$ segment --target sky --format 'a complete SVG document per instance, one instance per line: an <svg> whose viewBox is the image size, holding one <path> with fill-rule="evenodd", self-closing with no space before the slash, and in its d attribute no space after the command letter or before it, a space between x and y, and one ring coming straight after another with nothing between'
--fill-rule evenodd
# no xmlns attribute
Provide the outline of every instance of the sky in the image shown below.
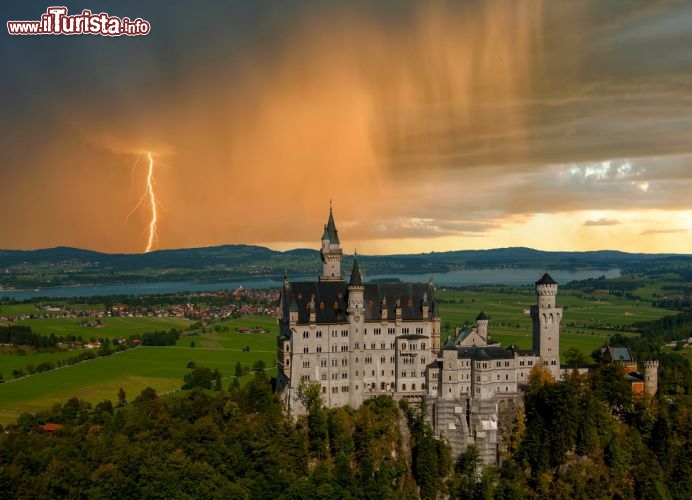
<svg viewBox="0 0 692 500"><path fill-rule="evenodd" d="M0 35L0 249L28 249L69 246L114 253L138 253L147 250L151 207L146 191L149 151L153 158L153 187L159 209L152 250L254 243L275 249L318 248L331 203L345 253L386 254L524 246L544 250L616 249L631 252L692 253L692 4L683 1L595 0L326 1L83 1L61 3L74 15L84 10L149 21L152 31L147 36L109 37L92 35L24 36ZM8 0L0 5L2 20L38 20L54 2Z"/></svg>

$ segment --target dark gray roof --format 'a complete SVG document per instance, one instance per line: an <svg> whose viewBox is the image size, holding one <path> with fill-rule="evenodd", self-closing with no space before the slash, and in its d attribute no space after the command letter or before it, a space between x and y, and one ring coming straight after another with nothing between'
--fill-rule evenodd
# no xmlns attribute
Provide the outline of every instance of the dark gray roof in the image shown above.
<svg viewBox="0 0 692 500"><path fill-rule="evenodd" d="M483 311L481 311L476 318L476 321L489 320L489 319L485 314Z"/></svg>
<svg viewBox="0 0 692 500"><path fill-rule="evenodd" d="M357 256L354 259L349 286L363 286L362 275L358 265Z"/></svg>
<svg viewBox="0 0 692 500"><path fill-rule="evenodd" d="M485 360L506 359L510 359L514 358L514 352L511 350L504 349L499 346L489 346L483 347L474 346L470 347L457 347L458 355L459 358L470 358L474 360Z"/></svg>
<svg viewBox="0 0 692 500"><path fill-rule="evenodd" d="M629 347L618 347L608 346L609 353L612 361L617 361L632 362L632 356Z"/></svg>
<svg viewBox="0 0 692 500"><path fill-rule="evenodd" d="M539 280L534 283L537 285L557 285L558 283L546 272Z"/></svg>
<svg viewBox="0 0 692 500"><path fill-rule="evenodd" d="M436 309L433 292L434 288L430 284L414 283L374 283L364 285L364 311L365 321L381 321L382 317L383 299L386 298L386 306L389 321L394 321L396 314L396 302L400 304L402 321L423 319L422 298L427 291L429 303L429 317L434 317ZM292 294L298 311L298 322L304 324L309 322L308 305L313 297L315 301L316 323L338 323L346 321L346 311L348 300L348 285L344 280L336 281L294 282L288 287L282 288L282 293ZM283 312L283 318L288 319L288 309L293 300L282 297Z"/></svg>
<svg viewBox="0 0 692 500"><path fill-rule="evenodd" d="M331 207L330 208L330 212L328 222L325 228L325 232L331 244L340 244L338 236L338 232L336 228ZM323 235L323 239L325 239Z"/></svg>

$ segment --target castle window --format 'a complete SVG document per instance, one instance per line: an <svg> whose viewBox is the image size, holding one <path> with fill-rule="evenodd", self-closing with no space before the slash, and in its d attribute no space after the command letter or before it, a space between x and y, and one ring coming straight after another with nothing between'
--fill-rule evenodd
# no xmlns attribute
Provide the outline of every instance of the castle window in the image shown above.
<svg viewBox="0 0 692 500"><path fill-rule="evenodd" d="M333 309L336 310L338 309L338 302L336 301L334 301L333 305Z"/></svg>
<svg viewBox="0 0 692 500"><path fill-rule="evenodd" d="M369 299L368 301L368 305L369 307L373 307L374 303L372 299Z"/></svg>
<svg viewBox="0 0 692 500"><path fill-rule="evenodd" d="M325 394L326 394L326 387L324 386L322 386L322 393Z"/></svg>
<svg viewBox="0 0 692 500"><path fill-rule="evenodd" d="M412 298L409 298L407 302L407 306L410 307L412 307L413 303Z"/></svg>
<svg viewBox="0 0 692 500"><path fill-rule="evenodd" d="M319 308L322 310L324 310L325 306L324 301L320 301Z"/></svg>
<svg viewBox="0 0 692 500"><path fill-rule="evenodd" d="M307 347L304 347L304 353L307 353L305 354L309 353L309 347L305 346Z"/></svg>
<svg viewBox="0 0 692 500"><path fill-rule="evenodd" d="M322 367L326 367L327 365L327 361L326 359L322 359L320 362L320 366Z"/></svg>
<svg viewBox="0 0 692 500"><path fill-rule="evenodd" d="M402 343L401 345L401 349L404 350L406 350L406 343Z"/></svg>
<svg viewBox="0 0 692 500"><path fill-rule="evenodd" d="M425 350L426 346L427 345L423 342L422 344L421 342L421 349L424 350Z"/></svg>
<svg viewBox="0 0 692 500"><path fill-rule="evenodd" d="M415 392L416 388L416 384L414 384L416 383L412 384L412 390L414 390Z"/></svg>
<svg viewBox="0 0 692 500"><path fill-rule="evenodd" d="M317 353L321 353L322 352L322 348L321 346L317 346L316 351Z"/></svg>
<svg viewBox="0 0 692 500"><path fill-rule="evenodd" d="M308 331L304 331L303 334L303 338L309 338L309 333Z"/></svg>
<svg viewBox="0 0 692 500"><path fill-rule="evenodd" d="M402 384L402 390L404 390L405 392L406 388L406 384L404 384L406 383Z"/></svg>

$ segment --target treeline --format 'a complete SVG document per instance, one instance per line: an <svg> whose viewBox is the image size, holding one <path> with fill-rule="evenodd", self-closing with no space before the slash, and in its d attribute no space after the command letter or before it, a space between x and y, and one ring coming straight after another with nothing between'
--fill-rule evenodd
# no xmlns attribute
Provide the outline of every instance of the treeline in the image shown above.
<svg viewBox="0 0 692 500"><path fill-rule="evenodd" d="M99 356L107 356L115 352L120 352L139 345L150 346L173 346L180 337L180 332L174 328L168 331L158 331L132 335L123 342L113 342L108 338L99 339L100 347L78 351L73 356L53 362L49 361L33 364L28 364L25 369L19 368L13 369L11 375L15 379L93 359ZM16 353L25 354L22 346L28 346L40 350L48 349L53 350L62 348L58 344L65 343L83 342L82 337L70 336L41 335L32 332L30 327L19 325L11 325L7 326L0 326L0 344L8 344L18 348ZM0 383L5 381L4 376L0 372Z"/></svg>
<svg viewBox="0 0 692 500"><path fill-rule="evenodd" d="M0 326L0 344L23 345L32 347L37 349L54 348L61 340L53 334L47 335L42 335L32 332L31 328L23 325L10 325L6 326Z"/></svg>
<svg viewBox="0 0 692 500"><path fill-rule="evenodd" d="M399 410L391 399L381 398L370 401L357 410L346 408L325 410L318 430L304 419L293 422L287 417L266 376L259 372L245 387L237 386L209 395L196 389L175 397L161 398L151 389L144 390L131 404L119 409L105 401L93 409L86 403L74 400L35 416L23 414L17 424L0 433L0 497L9 498L252 498L415 498L417 489L408 467L399 420ZM54 432L46 432L38 426L48 422L61 423L65 427Z"/></svg>
<svg viewBox="0 0 692 500"><path fill-rule="evenodd" d="M622 375L614 367L602 366L590 378L574 375L564 382L552 383L540 373L532 375L523 413L519 412L514 428L504 439L502 461L500 467L483 467L478 450L471 446L456 460L423 420L421 409L383 396L365 402L360 408L325 408L319 397L319 385L303 383L297 392L309 414L294 420L288 417L264 373L259 372L242 388L235 378L229 389L210 393L195 389L164 398L147 388L128 405L124 393L119 393L117 407L105 400L94 407L76 398L36 415L22 414L16 423L0 432L0 498L334 498L433 499L443 497L481 499L578 498L620 498L687 499L692 488L691 417L689 395L635 400ZM61 424L50 432L40 427L47 423Z"/></svg>
<svg viewBox="0 0 692 500"><path fill-rule="evenodd" d="M471 446L456 461L422 418L421 409L381 397L367 401L359 408L324 408L313 386L307 384L298 392L309 414L292 421L287 415L262 371L242 388L235 380L229 389L207 394L197 389L164 399L147 388L128 406L122 393L116 407L108 400L93 406L75 398L38 415L24 414L0 436L0 496L11 498L335 498L433 499L442 497L483 499L564 498L688 498L692 486L689 400L633 400L628 386L613 367L602 367L594 378L575 377L555 384L533 376L523 412L519 414L513 433L505 438L506 450L500 467L482 467L478 450ZM40 427L48 422L63 425L50 433Z"/></svg>

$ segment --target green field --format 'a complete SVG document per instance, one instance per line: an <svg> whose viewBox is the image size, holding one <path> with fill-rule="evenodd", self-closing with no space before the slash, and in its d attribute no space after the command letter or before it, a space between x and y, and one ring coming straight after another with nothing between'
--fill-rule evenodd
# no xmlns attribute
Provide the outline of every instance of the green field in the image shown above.
<svg viewBox="0 0 692 500"><path fill-rule="evenodd" d="M537 302L533 288L487 287L483 289L455 290L438 289L436 296L440 301L439 310L443 326L442 343L447 339L446 326L451 334L455 326L474 325L476 316L482 309L490 319L489 328L490 337L505 346L513 344L522 349L530 349L532 345L532 324L528 309ZM626 336L635 334L626 327L636 321L646 321L677 313L676 311L653 307L647 303L627 300L604 293L595 293L588 297L581 297L576 293L561 290L557 297L557 305L564 307L560 339L561 354L573 347L585 354L589 360L592 351L607 342L608 338L616 332Z"/></svg>
<svg viewBox="0 0 692 500"><path fill-rule="evenodd" d="M104 326L92 327L84 327L78 326L79 322L86 318L67 318L33 319L17 321L17 324L30 326L33 332L45 335L53 333L58 336L76 335L82 337L86 340L93 338L116 338L156 331L168 331L173 328L182 330L194 322L183 318L135 317L106 317L100 319Z"/></svg>
<svg viewBox="0 0 692 500"><path fill-rule="evenodd" d="M95 404L105 399L117 402L117 393L121 386L130 400L147 387L153 387L160 393L176 390L182 385L188 361L220 371L224 377L224 386L228 385L235 371L236 362L249 368L259 360L263 360L268 368L273 366L276 356L276 320L266 317L256 317L224 322L232 331L220 333L204 333L182 337L177 346L165 347L142 347L12 381L0 385L0 424L12 423L22 411L35 412L48 409L57 403L63 404L73 396ZM3 372L19 359L37 361L41 355L41 360L55 360L59 358L43 359L43 356L56 356L63 353L29 356L1 356L0 361ZM243 334L233 331L236 326L254 326L273 327L272 333L254 334ZM250 347L250 352L241 352L245 345ZM269 376L277 374L273 368L268 370ZM197 347L188 347L193 339Z"/></svg>
<svg viewBox="0 0 692 500"><path fill-rule="evenodd" d="M39 374L10 382L12 370L47 361L54 362L74 355L79 351L33 354L23 356L0 354L0 372L8 382L0 385L0 423L5 424L15 420L20 412L44 410L75 396L95 404L105 399L117 400L118 389L122 387L130 400L149 385L161 393L180 388L189 361L221 371L227 385L238 361L249 368L261 358L269 368L275 363L278 327L274 317L257 316L221 322L206 326L204 331L185 332L173 347L144 347ZM492 339L500 341L504 347L513 344L522 349L531 349L532 327L530 316L525 312L537 301L533 288L484 287L465 290L438 290L437 295L443 328L442 343L457 325L473 324L481 309L490 317L489 332ZM635 321L650 320L677 312L650 306L649 302L626 300L601 291L585 295L580 292L560 290L556 303L564 308L559 350L563 353L574 346L589 359L592 351L606 342L611 334L636 335L627 327ZM94 328L77 326L78 319L41 319L20 321L37 333L81 336L86 339L95 338L128 336L157 330L184 329L193 323L185 319L145 317L141 318L101 318L105 326ZM243 334L236 331L237 327L263 327L268 333ZM16 313L32 305L19 304L5 307L17 308ZM214 333L214 327L228 330ZM245 346L250 346L250 352L241 352Z"/></svg>

